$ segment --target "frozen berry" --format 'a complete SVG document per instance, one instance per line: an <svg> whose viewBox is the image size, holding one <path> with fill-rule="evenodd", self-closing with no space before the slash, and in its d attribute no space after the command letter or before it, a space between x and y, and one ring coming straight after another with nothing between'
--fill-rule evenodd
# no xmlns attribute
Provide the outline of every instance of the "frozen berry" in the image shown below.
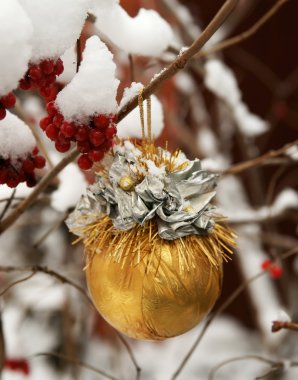
<svg viewBox="0 0 298 380"><path fill-rule="evenodd" d="M0 120L4 119L6 115L6 109L0 106Z"/></svg>
<svg viewBox="0 0 298 380"><path fill-rule="evenodd" d="M51 140L55 141L57 138L59 133L59 129L54 126L53 124L49 124L46 129L46 134Z"/></svg>
<svg viewBox="0 0 298 380"><path fill-rule="evenodd" d="M55 143L55 147L58 152L63 153L67 152L70 148L71 145L70 142L66 142L56 141Z"/></svg>
<svg viewBox="0 0 298 380"><path fill-rule="evenodd" d="M35 65L33 66L29 69L29 73L28 74L31 79L35 81L37 81L41 79L42 77L42 71L40 67Z"/></svg>
<svg viewBox="0 0 298 380"><path fill-rule="evenodd" d="M101 129L105 129L109 126L110 122L108 116L104 115L98 115L93 117L93 122L96 128Z"/></svg>
<svg viewBox="0 0 298 380"><path fill-rule="evenodd" d="M104 156L104 152L101 150L91 150L88 154L88 158L93 162L97 162L101 161Z"/></svg>
<svg viewBox="0 0 298 380"><path fill-rule="evenodd" d="M50 60L46 60L42 62L41 62L40 66L43 72L44 73L48 75L53 73L54 69L54 63Z"/></svg>
<svg viewBox="0 0 298 380"><path fill-rule="evenodd" d="M72 123L67 122L63 122L63 124L61 126L61 131L64 136L69 138L73 137L76 133L77 129L75 125Z"/></svg>
<svg viewBox="0 0 298 380"><path fill-rule="evenodd" d="M78 166L83 170L87 170L91 169L91 168L93 164L93 162L89 159L87 155L84 154L80 156L78 160Z"/></svg>
<svg viewBox="0 0 298 380"><path fill-rule="evenodd" d="M99 146L105 141L105 137L104 133L101 132L97 130L91 130L89 137L89 138L91 142L95 147Z"/></svg>
<svg viewBox="0 0 298 380"><path fill-rule="evenodd" d="M46 163L45 158L41 156L37 156L33 158L34 162L35 168L40 169L44 167Z"/></svg>
<svg viewBox="0 0 298 380"><path fill-rule="evenodd" d="M16 98L14 94L11 92L6 95L2 97L1 98L0 100L2 104L3 104L5 108L10 108L14 107L16 102Z"/></svg>

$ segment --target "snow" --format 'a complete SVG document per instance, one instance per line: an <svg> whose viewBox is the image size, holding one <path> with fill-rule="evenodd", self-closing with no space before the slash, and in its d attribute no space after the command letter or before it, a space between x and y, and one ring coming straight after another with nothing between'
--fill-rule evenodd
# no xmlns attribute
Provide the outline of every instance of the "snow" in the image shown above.
<svg viewBox="0 0 298 380"><path fill-rule="evenodd" d="M298 160L298 146L296 145L294 146L292 146L288 149L287 149L286 153L290 158L294 160Z"/></svg>
<svg viewBox="0 0 298 380"><path fill-rule="evenodd" d="M282 309L280 309L277 314L277 318L276 316L275 320L283 322L291 322L291 318L290 317L286 311Z"/></svg>
<svg viewBox="0 0 298 380"><path fill-rule="evenodd" d="M120 139L131 138L142 138L142 133L140 117L140 112L139 108L135 108L122 120L118 123L117 130L117 135ZM164 117L162 105L161 103L155 95L151 95L151 128L152 134L154 138L158 138L162 132L164 125ZM120 108L124 106L130 99L139 94L139 90L144 86L140 83L132 83L130 88L125 89L123 97L120 104ZM144 110L145 130L147 133L146 124L147 116L147 112L146 101L144 101Z"/></svg>
<svg viewBox="0 0 298 380"><path fill-rule="evenodd" d="M79 70L68 85L57 95L56 103L66 119L82 121L87 117L96 114L106 114L115 113L117 109L116 94L119 83L119 80L115 78L116 65L113 61L113 56L104 43L96 36L92 36L87 40L85 49L83 53L83 58Z"/></svg>
<svg viewBox="0 0 298 380"><path fill-rule="evenodd" d="M74 45L81 32L91 0L41 0L21 0L20 3L29 16L34 28L34 32L32 44L33 50L31 60L34 63L38 62L43 59L52 58L57 58L63 54L65 50Z"/></svg>
<svg viewBox="0 0 298 380"><path fill-rule="evenodd" d="M12 159L22 158L24 157L33 150L36 144L32 133L27 125L20 119L15 115L7 111L6 117L0 121L0 156L5 159L11 158Z"/></svg>
<svg viewBox="0 0 298 380"><path fill-rule="evenodd" d="M75 206L79 200L82 194L86 187L87 183L83 174L78 168L77 164L71 163L59 174L59 178L60 182L58 189L52 193L51 199L51 203L52 207L61 212L66 212L70 208Z"/></svg>
<svg viewBox="0 0 298 380"><path fill-rule="evenodd" d="M141 8L135 17L130 17L123 8L119 5L119 1L115 0L97 0L94 4L92 11L96 17L95 25L101 33L103 33L116 45L128 53L145 56L158 57L169 45L173 39L173 33L169 24L155 11Z"/></svg>
<svg viewBox="0 0 298 380"><path fill-rule="evenodd" d="M64 84L68 84L73 78L76 73L77 61L76 51L76 47L72 46L64 52L64 53L60 58L62 59L64 67L64 71L63 72L57 79L58 82Z"/></svg>
<svg viewBox="0 0 298 380"><path fill-rule="evenodd" d="M33 32L33 28L30 20L20 5L17 0L1 0L0 3L0 65L1 78L0 85L0 96L1 96L6 94L18 86L18 82L26 72L32 49L30 44Z"/></svg>
<svg viewBox="0 0 298 380"><path fill-rule="evenodd" d="M216 59L211 59L206 62L205 67L206 74L204 79L206 87L224 101L229 107L240 130L245 136L254 137L264 133L267 131L269 127L267 122L266 122L256 115L252 114L241 100L242 96L234 74L224 63Z"/></svg>

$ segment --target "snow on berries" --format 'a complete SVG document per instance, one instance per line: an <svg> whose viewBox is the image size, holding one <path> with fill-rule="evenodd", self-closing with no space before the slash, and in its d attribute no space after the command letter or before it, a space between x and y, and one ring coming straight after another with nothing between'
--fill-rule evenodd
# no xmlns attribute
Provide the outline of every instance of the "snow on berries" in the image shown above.
<svg viewBox="0 0 298 380"><path fill-rule="evenodd" d="M72 142L76 143L76 147L81 154L78 160L79 167L83 170L87 170L91 169L94 163L98 162L103 158L105 153L113 146L113 139L117 131L115 123L116 119L115 115L111 114L107 115L95 115L89 119L86 123L80 122L66 121L54 102L47 103L47 109L48 115L40 121L40 126L50 140L51 139L55 144L56 150L62 153L67 152L70 148Z"/></svg>
<svg viewBox="0 0 298 380"><path fill-rule="evenodd" d="M96 35L87 40L85 49L83 53L83 58L79 70L68 85L64 89L60 91L55 101L47 103L47 113L49 114L40 121L40 126L48 137L55 142L55 148L62 153L67 152L70 148L73 141L81 154L78 160L79 167L84 170L92 169L93 163L98 162L102 159L105 153L112 147L114 137L116 133L116 113L118 106L116 100L116 94L119 83L119 80L115 78L116 67L112 59L113 57L105 45Z"/></svg>
<svg viewBox="0 0 298 380"><path fill-rule="evenodd" d="M59 58L55 60L51 59L42 60L39 64L30 64L26 74L24 78L20 80L19 87L24 90L37 89L39 90L41 95L48 101L50 101L56 98L57 92L55 86L53 85L56 80L56 77L60 75L63 72L64 68L62 60Z"/></svg>
<svg viewBox="0 0 298 380"><path fill-rule="evenodd" d="M44 167L46 162L44 158L38 154L38 150L35 145L35 140L30 130L23 121L8 111L5 119L0 121L0 184L5 184L13 188L22 182L26 182L27 186L31 187L36 184L35 169L40 169Z"/></svg>

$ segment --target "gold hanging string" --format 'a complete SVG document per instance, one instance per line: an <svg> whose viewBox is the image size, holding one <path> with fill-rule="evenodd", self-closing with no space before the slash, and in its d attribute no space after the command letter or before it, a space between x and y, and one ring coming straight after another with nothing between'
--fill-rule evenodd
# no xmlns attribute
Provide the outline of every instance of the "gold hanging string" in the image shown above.
<svg viewBox="0 0 298 380"><path fill-rule="evenodd" d="M151 100L150 95L147 100L147 122L148 138L148 143L151 144L152 140L151 123Z"/></svg>
<svg viewBox="0 0 298 380"><path fill-rule="evenodd" d="M140 113L140 117L142 132L142 141L145 141L145 132L144 115L143 100L143 96L142 96L144 88L142 87L139 92L138 99L138 104Z"/></svg>

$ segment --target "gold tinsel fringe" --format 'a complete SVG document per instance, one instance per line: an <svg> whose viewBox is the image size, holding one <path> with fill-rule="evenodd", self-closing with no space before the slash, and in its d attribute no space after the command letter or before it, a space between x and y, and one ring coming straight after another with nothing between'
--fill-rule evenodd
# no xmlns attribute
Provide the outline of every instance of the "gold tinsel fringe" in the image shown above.
<svg viewBox="0 0 298 380"><path fill-rule="evenodd" d="M146 259L146 271L151 269L150 263L153 257L161 257L162 252L167 248L169 252L175 252L179 259L179 268L180 272L193 268L195 264L194 255L201 255L207 259L211 266L215 267L219 267L223 260L228 262L235 246L235 234L225 225L217 221L211 234L205 236L191 235L171 241L162 239L159 236L156 222L151 220L143 226L139 225L128 231L121 231L115 229L109 217L106 216L89 225L78 228L72 231L86 237L77 239L76 242L83 240L86 249L87 257L87 267L95 254L104 254L122 267L128 262L131 267L136 266Z"/></svg>

